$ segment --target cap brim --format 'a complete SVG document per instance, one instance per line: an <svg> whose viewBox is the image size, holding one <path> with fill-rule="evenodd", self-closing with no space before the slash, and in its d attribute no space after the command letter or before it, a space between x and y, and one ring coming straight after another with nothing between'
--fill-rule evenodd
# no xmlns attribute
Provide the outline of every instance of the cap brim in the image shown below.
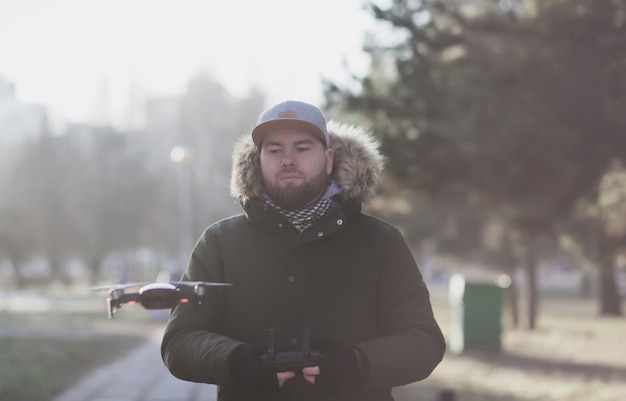
<svg viewBox="0 0 626 401"><path fill-rule="evenodd" d="M278 119L268 120L256 126L252 131L252 138L255 145L260 146L264 138L271 132L283 129L299 129L310 133L316 136L325 144L327 144L327 140L325 135L320 128L310 122L298 119L284 118L280 118Z"/></svg>

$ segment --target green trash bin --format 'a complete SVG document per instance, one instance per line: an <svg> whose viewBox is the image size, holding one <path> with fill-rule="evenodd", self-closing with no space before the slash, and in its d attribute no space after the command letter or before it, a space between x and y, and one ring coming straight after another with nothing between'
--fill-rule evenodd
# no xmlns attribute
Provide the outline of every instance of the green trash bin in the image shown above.
<svg viewBox="0 0 626 401"><path fill-rule="evenodd" d="M502 324L502 316L504 300L504 289L510 286L511 280L509 276L501 275L494 277L468 278L460 274L456 274L450 278L449 290L451 318L452 319L450 332L449 343L450 350L455 353L460 353L466 350L490 350L497 351L501 350Z"/></svg>

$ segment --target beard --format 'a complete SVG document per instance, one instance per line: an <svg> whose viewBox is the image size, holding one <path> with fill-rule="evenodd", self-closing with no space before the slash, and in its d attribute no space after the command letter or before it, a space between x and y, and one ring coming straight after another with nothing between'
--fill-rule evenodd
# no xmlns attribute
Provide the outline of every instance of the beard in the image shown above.
<svg viewBox="0 0 626 401"><path fill-rule="evenodd" d="M324 168L319 174L311 179L300 184L290 183L283 187L275 185L264 180L264 187L269 197L276 205L285 210L291 211L305 208L323 194L328 184L328 176Z"/></svg>

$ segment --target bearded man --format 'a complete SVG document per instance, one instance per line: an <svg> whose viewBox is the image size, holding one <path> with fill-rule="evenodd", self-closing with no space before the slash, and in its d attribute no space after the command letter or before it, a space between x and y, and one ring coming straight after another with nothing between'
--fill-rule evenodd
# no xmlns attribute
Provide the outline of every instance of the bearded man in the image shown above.
<svg viewBox="0 0 626 401"><path fill-rule="evenodd" d="M244 213L217 222L206 229L193 249L184 280L229 282L234 285L225 291L209 290L201 305L180 304L173 308L162 340L162 357L170 372L181 380L218 384L218 400L377 401L392 400L392 388L421 380L429 376L442 359L445 351L444 337L434 317L427 287L406 242L396 227L362 212L362 205L375 191L383 159L373 138L362 129L326 121L320 109L307 103L290 100L273 106L261 113L254 129L234 146L231 194L242 206ZM267 355L277 353L297 362L277 367L268 365ZM268 354L268 331L272 336ZM315 355L313 361L302 356Z"/></svg>

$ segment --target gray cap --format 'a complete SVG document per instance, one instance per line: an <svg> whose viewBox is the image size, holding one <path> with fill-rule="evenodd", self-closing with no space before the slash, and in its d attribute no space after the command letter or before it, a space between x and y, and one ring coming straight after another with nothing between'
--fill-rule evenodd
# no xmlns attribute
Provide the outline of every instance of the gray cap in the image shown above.
<svg viewBox="0 0 626 401"><path fill-rule="evenodd" d="M301 129L310 133L316 136L328 146L329 140L325 118L318 108L310 104L298 101L289 100L270 107L261 113L257 121L257 125L252 131L252 137L255 144L259 146L266 135L271 132L276 130L289 128L296 129Z"/></svg>

